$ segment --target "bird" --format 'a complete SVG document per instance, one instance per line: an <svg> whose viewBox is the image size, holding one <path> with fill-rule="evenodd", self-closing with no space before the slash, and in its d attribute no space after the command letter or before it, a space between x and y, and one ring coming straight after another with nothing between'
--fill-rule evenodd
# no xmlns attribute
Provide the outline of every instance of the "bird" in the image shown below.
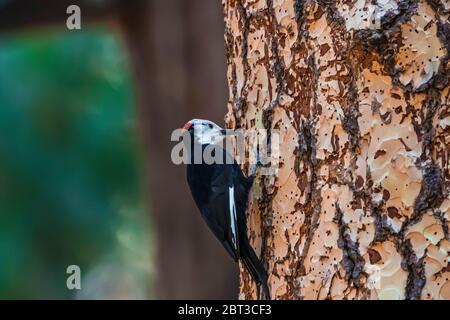
<svg viewBox="0 0 450 320"><path fill-rule="evenodd" d="M250 244L247 233L246 212L249 192L253 184L256 170L246 178L237 162L226 149L219 146L227 135L227 131L211 121L202 119L192 119L185 124L182 129L184 146L187 147L188 160L186 173L187 181L195 203L204 221L215 236L221 243L227 252L235 262L241 261L257 285L257 294L260 299L260 288L262 288L262 299L270 299L270 291L267 283L268 279L267 272ZM206 161L205 156L208 152L215 161ZM196 149L201 155L200 160L195 158Z"/></svg>

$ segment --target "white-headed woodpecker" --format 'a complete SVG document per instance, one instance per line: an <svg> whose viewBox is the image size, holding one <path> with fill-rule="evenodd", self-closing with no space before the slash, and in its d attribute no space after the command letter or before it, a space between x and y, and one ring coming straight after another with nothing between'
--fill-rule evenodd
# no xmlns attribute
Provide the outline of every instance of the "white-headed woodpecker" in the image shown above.
<svg viewBox="0 0 450 320"><path fill-rule="evenodd" d="M218 145L226 135L226 131L211 121L198 119L193 119L184 125L184 141L190 160L187 165L187 180L193 197L202 217L215 236L219 240L230 255L236 262L241 261L257 284L258 292L262 288L263 299L271 299L267 283L267 273L249 242L246 223L246 212L249 191L253 183L254 174L246 177L237 163L226 150ZM200 150L202 156L204 149L213 149L212 156L223 161L204 161L203 156L199 161L194 159L194 150Z"/></svg>

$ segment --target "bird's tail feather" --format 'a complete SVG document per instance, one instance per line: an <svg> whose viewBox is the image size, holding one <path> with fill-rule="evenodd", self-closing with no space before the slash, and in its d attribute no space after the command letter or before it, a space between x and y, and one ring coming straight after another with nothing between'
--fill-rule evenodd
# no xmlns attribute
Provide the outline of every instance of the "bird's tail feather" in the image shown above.
<svg viewBox="0 0 450 320"><path fill-rule="evenodd" d="M251 275L255 282L262 287L263 293L263 299L270 299L270 293L267 282L268 278L267 273L263 265L250 245L247 239L246 243L242 244L241 251L242 254L241 257L243 261L246 268Z"/></svg>

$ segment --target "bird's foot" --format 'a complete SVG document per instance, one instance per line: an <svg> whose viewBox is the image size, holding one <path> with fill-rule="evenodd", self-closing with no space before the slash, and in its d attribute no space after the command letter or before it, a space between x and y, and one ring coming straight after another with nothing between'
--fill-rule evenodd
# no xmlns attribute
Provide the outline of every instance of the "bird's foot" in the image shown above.
<svg viewBox="0 0 450 320"><path fill-rule="evenodd" d="M250 164L249 169L249 176L254 177L256 176L257 170L258 168L263 167L263 165L259 160L254 164Z"/></svg>

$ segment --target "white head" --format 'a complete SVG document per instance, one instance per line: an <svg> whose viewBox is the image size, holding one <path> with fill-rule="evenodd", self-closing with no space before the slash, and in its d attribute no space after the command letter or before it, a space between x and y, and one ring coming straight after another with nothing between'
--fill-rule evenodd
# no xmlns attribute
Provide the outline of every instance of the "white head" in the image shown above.
<svg viewBox="0 0 450 320"><path fill-rule="evenodd" d="M208 120L198 119L192 119L184 125L183 130L189 132L194 141L199 144L217 144L221 142L225 138L226 130L222 128L213 122Z"/></svg>

